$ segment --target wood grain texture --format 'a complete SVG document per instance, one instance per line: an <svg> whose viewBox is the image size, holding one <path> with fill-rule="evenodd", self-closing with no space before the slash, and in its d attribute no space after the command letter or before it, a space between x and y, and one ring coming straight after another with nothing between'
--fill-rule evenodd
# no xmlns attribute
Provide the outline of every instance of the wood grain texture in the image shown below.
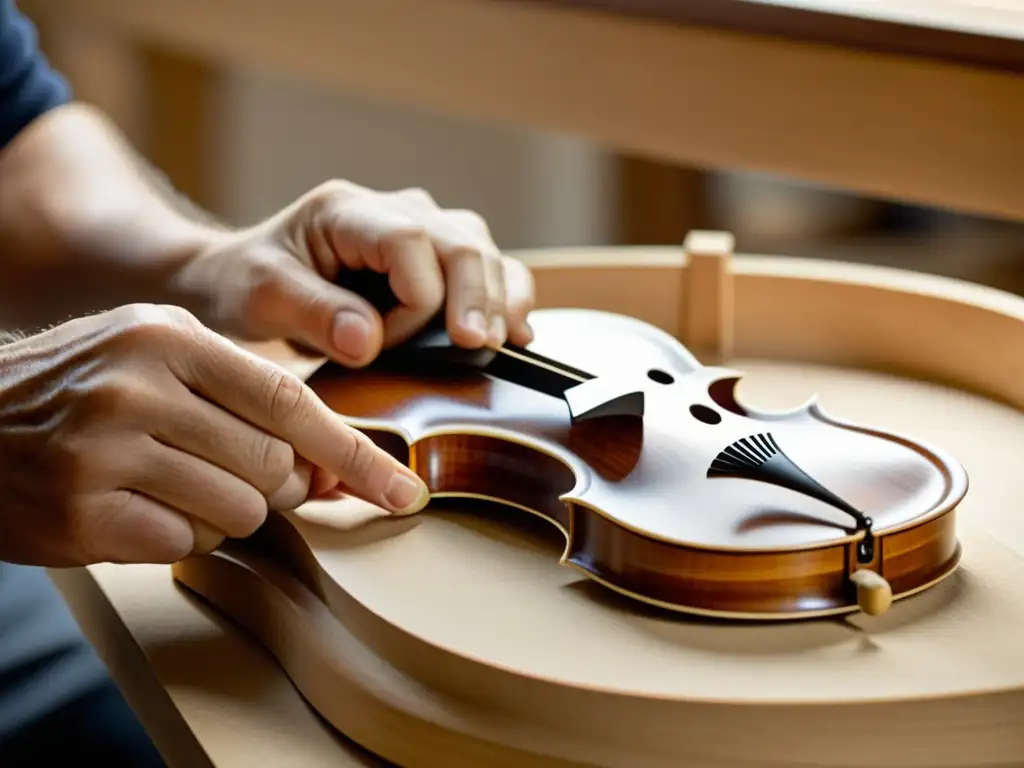
<svg viewBox="0 0 1024 768"><path fill-rule="evenodd" d="M778 619L857 610L856 590L848 577L858 567L868 567L889 578L897 598L933 585L960 564L953 514L968 485L962 466L945 453L878 430L836 422L813 407L763 415L735 398L736 371L702 367L687 349L661 331L627 317L582 310L535 311L530 320L537 337L530 350L567 366L623 384L623 391L643 391L646 399L644 419L621 417L573 423L563 400L499 379L431 366L419 375L381 363L355 372L327 364L308 380L323 401L421 475L435 498L466 497L510 505L545 517L566 535L565 561L612 589L666 608L736 618ZM717 454L735 441L769 433L796 465L874 519L875 555L861 564L854 554L863 536L849 517L824 502L769 482L753 482L742 474L719 478L707 474ZM688 334L703 339L705 330L687 321ZM691 270L711 257L692 255ZM691 289L701 294L709 288L702 280Z"/></svg>
<svg viewBox="0 0 1024 768"><path fill-rule="evenodd" d="M1024 670L1019 631L1024 622L1024 525L1018 511L1022 488L1017 458L1024 449L1024 362L1024 299L975 286L900 271L794 259L740 256L734 259L737 366L749 372L743 398L769 408L793 408L818 390L830 412L887 425L954 449L972 472L972 488L956 521L964 550L963 568L937 588L895 605L884 617L743 626L641 611L554 563L563 545L554 526L533 516L442 504L424 516L384 520L379 511L337 502L309 505L291 517L293 537L273 536L268 548L187 560L175 572L206 604L173 585L165 567L100 565L87 570L103 593L104 612L73 601L95 620L85 623L120 684L140 699L170 697L215 765L261 764L352 765L293 691L292 682L326 722L405 768L458 768L479 766L641 768L783 768L795 763L835 768L884 765L890 768L1005 768L1024 754ZM689 297L685 256L679 248L561 249L518 254L535 267L542 306L586 306L642 317L687 341L681 306ZM141 674L111 637L126 626L153 674ZM272 345L260 350L306 375L319 364ZM146 715L147 728L164 729L159 717ZM273 657L290 677L272 672Z"/></svg>
<svg viewBox="0 0 1024 768"><path fill-rule="evenodd" d="M828 623L802 624L799 637L776 625L741 634L736 627L675 621L607 598L543 567L553 553L550 540L484 508L440 508L421 519L346 518L340 510L273 520L259 549L247 545L177 565L176 576L262 640L321 714L374 751L408 768L481 765L574 768L581 766L783 766L797 761L824 766L998 766L1013 761L1024 747L1020 718L995 713L1023 713L1024 677L1016 627L1024 608L1016 588L1024 551L1024 531L982 484L982 499L960 526L970 572L856 626L861 652L836 653L827 643ZM993 291L901 272L794 260L745 260L733 263L734 278L751 299L776 300L776 312L758 315L757 335L741 299L734 305L737 347L756 354L756 344L795 352L810 333L863 335L865 345L876 331L836 299L853 286L890 334L874 344L884 356L865 359L861 347L830 348L829 364L852 360L875 369L888 353L927 379L950 347L981 334L1007 349L1024 340L1024 301ZM700 284L686 280L686 254L658 250L556 252L530 256L546 306L568 299L662 319L667 329L682 327L680 307L653 307L640 290L649 282L671 283L680 303ZM862 390L861 413L884 411L895 421L914 402L947 403L940 411L921 408L919 429L935 430L937 412L962 439L958 449L988 452L989 440L971 441L961 425L979 426L979 411L958 411L947 395L897 382L869 394L852 384L848 408ZM883 544L896 585L910 573L920 574L929 546L955 559L952 514L926 534L912 527ZM413 463L438 466L428 475L437 488L468 481L484 491L522 477L510 460L470 478L471 463L446 463L443 438ZM338 377L319 369L323 396L364 417L389 410L403 383L381 379L366 387L342 388ZM1020 396L1019 379L1003 389L962 356L947 365L1000 400ZM448 404L464 418L497 398L457 382L438 385L462 393ZM982 654L989 664L952 676L939 674L944 659L964 658L964 653ZM875 733L851 751L837 749L829 736L838 722L848 731ZM822 299L810 305L788 304L784 289L799 286ZM801 329L771 345L773 327L783 327L801 313ZM819 558L807 558L808 582L820 583ZM570 479L554 472L534 476L561 488ZM338 707L339 697L358 702L359 718ZM948 314L962 325L913 322ZM609 560L630 560L620 538ZM799 721L803 736L795 742L785 727ZM978 533L1001 530L998 548ZM853 373L838 371L830 382L839 388ZM404 426L427 428L408 409ZM774 568L770 579L807 576ZM494 442L482 446L486 456L497 456ZM656 568L647 551L635 560ZM983 639L973 631L979 621L988 628ZM473 453L460 442L457 458ZM528 499L530 485L517 483Z"/></svg>
<svg viewBox="0 0 1024 768"><path fill-rule="evenodd" d="M900 0L882 3L860 0L831 1L819 0L768 2L761 0L525 0L653 20L855 48L865 51L928 58L1020 72L1024 71L1024 8L1014 2L966 2L962 0ZM503 2L519 2L523 0L497 0Z"/></svg>
<svg viewBox="0 0 1024 768"><path fill-rule="evenodd" d="M415 108L527 128L571 133L633 156L702 168L772 173L884 198L957 209L969 213L1024 220L1020 181L1024 175L1024 81L1016 71L948 59L865 51L863 47L792 39L791 35L762 34L576 9L561 4L496 0L374 0L295 0L286 7L277 0L180 0L173 5L122 0L44 0L64 18L97 25L134 38L150 39L225 66L252 67Z"/></svg>

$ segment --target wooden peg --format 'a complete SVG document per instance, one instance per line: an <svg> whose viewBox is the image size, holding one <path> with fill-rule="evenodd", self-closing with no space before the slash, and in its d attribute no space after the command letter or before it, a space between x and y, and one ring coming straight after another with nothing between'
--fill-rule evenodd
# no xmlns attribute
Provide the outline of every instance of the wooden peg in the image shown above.
<svg viewBox="0 0 1024 768"><path fill-rule="evenodd" d="M864 569L859 569L852 574L851 579L857 587L857 601L860 608L865 614L873 616L885 613L894 601L891 587L887 580L875 571Z"/></svg>
<svg viewBox="0 0 1024 768"><path fill-rule="evenodd" d="M722 364L732 356L734 329L734 297L731 267L734 239L730 232L694 231L688 234L683 245L687 260L680 338L706 365Z"/></svg>

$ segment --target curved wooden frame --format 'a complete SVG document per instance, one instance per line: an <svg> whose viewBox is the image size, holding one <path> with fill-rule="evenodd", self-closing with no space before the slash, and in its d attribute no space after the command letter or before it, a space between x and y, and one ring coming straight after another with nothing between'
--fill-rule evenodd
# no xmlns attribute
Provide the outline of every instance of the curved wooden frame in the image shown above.
<svg viewBox="0 0 1024 768"><path fill-rule="evenodd" d="M857 698L845 703L780 699L769 704L658 698L531 677L457 653L407 632L378 615L325 576L303 536L282 517L271 521L261 537L176 564L173 577L254 635L274 655L313 707L330 723L368 749L401 766L660 766L693 765L693 743L712 734L755 734L749 746L739 748L751 765L777 766L808 762L824 766L1010 765L1024 753L1024 687L987 688L959 696L922 696L897 701ZM578 249L520 254L535 272L540 307L570 305L628 314L675 334L703 361L717 364L735 356L805 361L883 371L951 385L1024 409L1024 301L998 291L947 279L881 268L783 258L732 256L729 235L694 232L683 248ZM944 723L965 738L952 739L923 763L921 748ZM863 729L885 722L901 722L903 729L875 739ZM984 757L974 752L981 739L987 745ZM704 766L725 765L709 756Z"/></svg>

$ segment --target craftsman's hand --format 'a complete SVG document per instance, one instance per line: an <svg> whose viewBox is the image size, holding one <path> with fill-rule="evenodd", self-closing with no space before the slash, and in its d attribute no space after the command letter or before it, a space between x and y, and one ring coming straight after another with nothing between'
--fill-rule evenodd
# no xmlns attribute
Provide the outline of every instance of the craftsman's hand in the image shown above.
<svg viewBox="0 0 1024 768"><path fill-rule="evenodd" d="M232 336L256 340L282 337L350 367L366 365L384 348L410 337L445 306L447 327L454 342L467 347L502 344L507 340L523 346L533 338L526 318L534 303L534 281L522 262L501 255L481 217L471 211L442 209L424 191L377 192L346 182L330 182L319 187L261 225L224 238L191 259L176 279L186 294L203 297L194 308L206 324ZM342 270L366 269L386 274L400 306L383 318L362 298L332 284Z"/></svg>
<svg viewBox="0 0 1024 768"><path fill-rule="evenodd" d="M426 489L417 477L326 408L299 379L211 332L184 310L153 305L133 305L76 320L0 348L0 560L51 566L81 565L96 562L173 562L191 553L211 551L225 536L246 537L262 523L269 509L291 509L309 496L312 467L322 468L327 486L338 487L393 512L416 512L426 501Z"/></svg>

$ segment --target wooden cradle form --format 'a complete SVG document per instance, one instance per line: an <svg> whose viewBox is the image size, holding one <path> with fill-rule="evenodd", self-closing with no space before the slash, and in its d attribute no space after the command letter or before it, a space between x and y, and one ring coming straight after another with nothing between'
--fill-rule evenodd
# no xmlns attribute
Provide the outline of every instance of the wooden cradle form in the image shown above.
<svg viewBox="0 0 1024 768"><path fill-rule="evenodd" d="M795 406L817 391L829 412L943 445L967 467L972 486L956 518L964 555L960 568L938 586L895 604L885 615L750 625L673 615L629 603L558 566L559 533L512 510L466 515L444 502L412 518L384 521L375 510L349 502L318 502L271 520L259 536L174 566L174 579L267 647L312 707L347 737L402 768L479 766L656 768L750 766L945 767L1024 765L1024 476L1018 469L1024 438L1024 300L979 286L891 269L776 257L734 256L729 234L693 232L682 248L611 248L518 253L534 269L540 307L572 306L630 315L672 333L706 364L725 364L748 373L741 385L743 399L767 407Z"/></svg>

